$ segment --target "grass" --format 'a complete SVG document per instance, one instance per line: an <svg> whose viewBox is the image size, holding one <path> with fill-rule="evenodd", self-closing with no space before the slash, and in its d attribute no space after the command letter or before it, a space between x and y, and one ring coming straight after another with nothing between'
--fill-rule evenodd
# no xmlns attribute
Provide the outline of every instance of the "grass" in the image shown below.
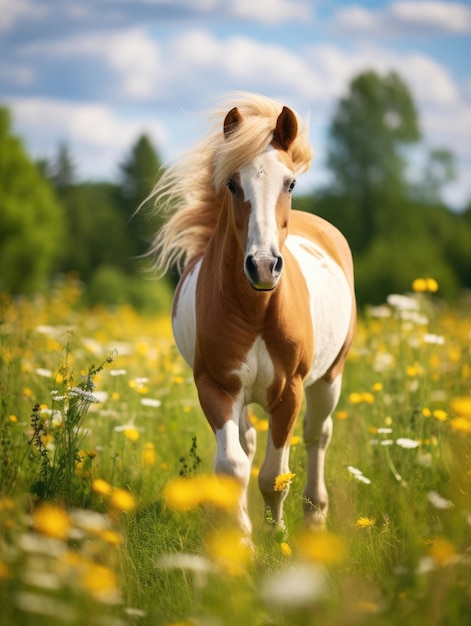
<svg viewBox="0 0 471 626"><path fill-rule="evenodd" d="M45 299L1 299L0 356L0 609L4 626L34 624L113 625L290 626L368 624L460 625L466 623L471 611L471 388L469 301L452 308L425 291L364 313L345 373L342 400L334 416L334 437L328 454L327 481L332 503L326 533L305 534L302 524L302 493L305 462L299 422L292 442L291 471L294 475L286 503L287 535L264 523L263 505L254 480L250 492L250 507L254 528L254 550L249 550L240 542L233 522L231 498L215 489L210 480L216 446L198 403L190 371L174 349L169 317L142 317L129 307L87 310L79 307L80 287L70 278ZM252 413L260 437L254 472L261 463L267 424L265 415L254 406Z"/></svg>

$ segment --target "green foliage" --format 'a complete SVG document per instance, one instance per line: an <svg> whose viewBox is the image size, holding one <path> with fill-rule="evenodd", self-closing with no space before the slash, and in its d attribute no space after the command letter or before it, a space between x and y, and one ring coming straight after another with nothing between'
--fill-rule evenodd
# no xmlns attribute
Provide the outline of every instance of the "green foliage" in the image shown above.
<svg viewBox="0 0 471 626"><path fill-rule="evenodd" d="M50 185L41 175L38 169L30 160L20 139L11 134L10 117L6 109L0 107L0 290L15 293L28 293L33 292L43 285L50 275L59 252L63 234L64 220L63 211L54 195Z"/></svg>

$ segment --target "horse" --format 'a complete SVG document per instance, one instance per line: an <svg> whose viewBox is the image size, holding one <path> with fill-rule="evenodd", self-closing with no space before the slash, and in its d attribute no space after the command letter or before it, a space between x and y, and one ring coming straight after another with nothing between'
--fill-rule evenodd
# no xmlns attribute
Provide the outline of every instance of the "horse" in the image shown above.
<svg viewBox="0 0 471 626"><path fill-rule="evenodd" d="M256 445L257 433L246 408L252 403L259 404L269 417L265 456L258 475L258 485L264 500L266 515L274 524L284 529L283 504L290 486L275 490L276 477L289 473L290 440L305 395L303 439L307 454L307 477L303 497L304 519L309 528L325 527L328 499L324 475L325 456L332 434L332 413L338 403L345 360L354 336L356 317L352 255L344 237L334 226L317 216L290 208L296 177L309 169L313 153L308 138L308 127L291 108L258 94L238 93L209 114L213 124L197 144L165 171L151 194L158 210L168 216L150 247L162 274L175 264L181 273L174 297L172 316L173 335L180 353L192 369L200 405L214 433L217 446L214 472L234 477L241 485L237 516L241 529L250 536L252 526L247 507L247 492Z"/></svg>

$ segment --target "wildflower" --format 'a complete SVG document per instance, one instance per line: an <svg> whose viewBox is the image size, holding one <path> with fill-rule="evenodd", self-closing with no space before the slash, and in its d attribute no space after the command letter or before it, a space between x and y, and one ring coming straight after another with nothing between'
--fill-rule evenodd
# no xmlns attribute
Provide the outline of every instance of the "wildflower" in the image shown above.
<svg viewBox="0 0 471 626"><path fill-rule="evenodd" d="M274 488L275 491L282 491L290 486L292 480L296 474L288 472L283 474L278 475L275 479Z"/></svg>
<svg viewBox="0 0 471 626"><path fill-rule="evenodd" d="M431 543L431 545L428 551L429 556L440 565L445 565L449 563L452 558L456 555L456 550L454 546L450 541L445 538L440 538L435 539Z"/></svg>
<svg viewBox="0 0 471 626"><path fill-rule="evenodd" d="M237 506L240 495L240 485L234 478L227 476L219 476L211 475L209 476L200 476L193 478L182 478L174 480L167 484L164 490L164 499L168 507L175 510L186 511L196 508L201 504L210 504L222 509L227 510L233 509Z"/></svg>
<svg viewBox="0 0 471 626"><path fill-rule="evenodd" d="M395 308L400 311L413 310L417 310L420 306L418 302L414 298L407 296L399 294L391 294L387 296L387 303L391 306Z"/></svg>
<svg viewBox="0 0 471 626"><path fill-rule="evenodd" d="M438 284L436 280L432 278L416 278L412 283L412 290L417 293L422 293L427 291L431 293L435 293L438 289Z"/></svg>
<svg viewBox="0 0 471 626"><path fill-rule="evenodd" d="M336 411L335 417L339 420L344 420L348 418L348 412L346 411L338 411L337 413Z"/></svg>
<svg viewBox="0 0 471 626"><path fill-rule="evenodd" d="M124 436L129 440L133 442L137 441L139 439L140 435L138 431L135 427L129 427L124 430Z"/></svg>
<svg viewBox="0 0 471 626"><path fill-rule="evenodd" d="M462 417L457 417L450 420L449 425L451 429L457 432L467 433L471 433L471 419L466 419Z"/></svg>
<svg viewBox="0 0 471 626"><path fill-rule="evenodd" d="M301 437L296 435L293 435L290 442L290 446L294 446L298 444L301 440Z"/></svg>
<svg viewBox="0 0 471 626"><path fill-rule="evenodd" d="M324 597L326 591L325 574L323 568L311 563L298 563L276 574L265 582L262 588L262 596L268 604L278 606L284 608L294 608L312 605Z"/></svg>
<svg viewBox="0 0 471 626"><path fill-rule="evenodd" d="M82 585L88 590L95 599L106 604L114 604L119 603L120 599L118 584L115 574L106 566L94 563L90 563L83 573L81 580Z"/></svg>
<svg viewBox="0 0 471 626"><path fill-rule="evenodd" d="M373 391L378 392L382 390L383 388L383 384L380 382L376 382L378 383L373 384L372 389Z"/></svg>
<svg viewBox="0 0 471 626"><path fill-rule="evenodd" d="M453 399L450 404L453 411L459 416L465 418L471 419L471 396L466 397L458 397Z"/></svg>
<svg viewBox="0 0 471 626"><path fill-rule="evenodd" d="M39 376L43 377L50 378L52 377L52 373L49 369L43 368L37 368L35 371L35 373Z"/></svg>
<svg viewBox="0 0 471 626"><path fill-rule="evenodd" d="M16 423L18 422L18 418L15 415L11 414L8 418L11 423Z"/></svg>
<svg viewBox="0 0 471 626"><path fill-rule="evenodd" d="M260 419L254 424L255 428L258 432L267 432L269 428L269 421L266 419Z"/></svg>
<svg viewBox="0 0 471 626"><path fill-rule="evenodd" d="M109 503L112 508L116 511L127 512L133 511L136 507L136 503L134 498L132 494L126 490L117 488L113 490L109 497Z"/></svg>
<svg viewBox="0 0 471 626"><path fill-rule="evenodd" d="M442 409L435 409L432 414L434 418L442 422L447 420L448 415L446 411Z"/></svg>
<svg viewBox="0 0 471 626"><path fill-rule="evenodd" d="M409 438L400 438L396 440L396 444L403 448L408 449L412 449L417 447L421 444L417 441Z"/></svg>
<svg viewBox="0 0 471 626"><path fill-rule="evenodd" d="M333 565L341 563L345 557L346 551L344 542L341 537L333 533L325 531L317 531L313 532L307 531L300 535L297 541L297 546L299 554L303 557L321 564L328 565Z"/></svg>
<svg viewBox="0 0 471 626"><path fill-rule="evenodd" d="M430 409L428 407L424 407L423 409L422 407L422 415L425 417L431 417L432 413Z"/></svg>
<svg viewBox="0 0 471 626"><path fill-rule="evenodd" d="M103 495L107 495L111 494L112 490L113 489L111 485L102 479L95 479L92 483L92 490L97 493Z"/></svg>
<svg viewBox="0 0 471 626"><path fill-rule="evenodd" d="M110 376L114 376L113 377L125 375L127 374L127 370L125 369L117 369L113 370L110 370L109 372Z"/></svg>
<svg viewBox="0 0 471 626"><path fill-rule="evenodd" d="M375 518L363 517L359 517L355 523L355 527L358 529L365 529L369 528L374 527L376 523L376 519Z"/></svg>
<svg viewBox="0 0 471 626"><path fill-rule="evenodd" d="M245 567L250 559L251 553L250 549L246 542L244 537L240 531L232 530L225 530L211 535L208 540L208 551L212 560L219 569L231 576L238 576L244 573Z"/></svg>
<svg viewBox="0 0 471 626"><path fill-rule="evenodd" d="M142 462L144 466L151 466L155 465L156 461L156 454L154 444L150 442L146 443L142 452Z"/></svg>
<svg viewBox="0 0 471 626"><path fill-rule="evenodd" d="M36 531L47 536L55 539L64 540L68 538L72 525L70 517L65 510L58 506L49 504L43 504L34 511L33 516L33 526Z"/></svg>
<svg viewBox="0 0 471 626"><path fill-rule="evenodd" d="M427 498L430 504L436 508L444 510L449 509L454 507L454 504L449 500L443 497L435 491L432 491L427 494Z"/></svg>
<svg viewBox="0 0 471 626"><path fill-rule="evenodd" d="M157 408L161 406L161 401L157 399L147 398L141 398L140 403L144 406L150 407Z"/></svg>
<svg viewBox="0 0 471 626"><path fill-rule="evenodd" d="M371 480L364 476L362 471L352 466L348 466L347 469L353 476L357 481L362 482L365 484L371 484Z"/></svg>
<svg viewBox="0 0 471 626"><path fill-rule="evenodd" d="M292 554L292 550L288 543L286 542L282 542L280 543L280 547L281 553L285 556L291 556Z"/></svg>

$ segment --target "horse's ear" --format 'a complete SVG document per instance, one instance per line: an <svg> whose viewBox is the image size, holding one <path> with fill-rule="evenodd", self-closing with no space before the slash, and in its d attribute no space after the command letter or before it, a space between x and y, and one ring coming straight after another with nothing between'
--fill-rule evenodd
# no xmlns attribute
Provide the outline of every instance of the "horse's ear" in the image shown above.
<svg viewBox="0 0 471 626"><path fill-rule="evenodd" d="M298 130L298 125L296 117L292 110L284 105L283 108L277 119L276 127L273 134L273 140L280 145L282 149L287 150L296 137Z"/></svg>
<svg viewBox="0 0 471 626"><path fill-rule="evenodd" d="M235 131L242 121L242 117L237 107L235 107L229 111L226 116L224 122L224 134L226 139Z"/></svg>

